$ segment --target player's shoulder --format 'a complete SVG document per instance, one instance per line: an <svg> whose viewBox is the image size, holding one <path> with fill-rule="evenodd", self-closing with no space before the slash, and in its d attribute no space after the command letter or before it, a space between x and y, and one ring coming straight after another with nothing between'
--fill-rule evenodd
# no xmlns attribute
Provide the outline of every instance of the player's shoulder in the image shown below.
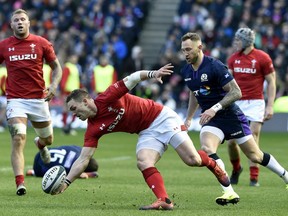
<svg viewBox="0 0 288 216"><path fill-rule="evenodd" d="M43 47L49 46L51 43L45 38L39 35L31 34L30 33L28 40Z"/></svg>
<svg viewBox="0 0 288 216"><path fill-rule="evenodd" d="M218 59L211 56L204 55L203 64L204 62L204 64L209 66L209 64L214 65L223 65L224 63Z"/></svg>
<svg viewBox="0 0 288 216"><path fill-rule="evenodd" d="M15 38L14 36L9 36L11 37L6 38L1 41L0 42L0 46L3 47L7 47L8 45L8 48L12 41L13 42Z"/></svg>
<svg viewBox="0 0 288 216"><path fill-rule="evenodd" d="M183 67L181 69L180 74L182 74L182 75L186 73L187 69L188 71L191 66L189 65L191 64L187 64L183 65Z"/></svg>
<svg viewBox="0 0 288 216"><path fill-rule="evenodd" d="M270 58L269 54L262 50L254 48L253 50L253 54L257 56L259 59L266 58Z"/></svg>
<svg viewBox="0 0 288 216"><path fill-rule="evenodd" d="M39 35L31 34L29 36L30 41L31 40L36 41L41 43L42 44L50 44L50 42L45 38Z"/></svg>
<svg viewBox="0 0 288 216"><path fill-rule="evenodd" d="M241 57L242 53L238 51L233 53L232 53L228 59L228 61L232 61L240 57Z"/></svg>
<svg viewBox="0 0 288 216"><path fill-rule="evenodd" d="M204 61L203 59L204 66L205 64L207 68L205 68L206 71L208 67L209 69L210 67L213 72L213 69L220 70L221 70L224 68L222 67L227 68L225 64L220 60L211 56L204 56Z"/></svg>

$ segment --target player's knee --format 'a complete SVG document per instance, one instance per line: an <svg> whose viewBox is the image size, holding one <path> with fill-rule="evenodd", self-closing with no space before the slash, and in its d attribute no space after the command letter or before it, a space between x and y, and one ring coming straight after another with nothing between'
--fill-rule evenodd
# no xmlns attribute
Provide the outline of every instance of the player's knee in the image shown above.
<svg viewBox="0 0 288 216"><path fill-rule="evenodd" d="M261 152L257 153L250 153L249 158L253 163L258 163L259 165L262 161L263 157L264 156L259 153Z"/></svg>
<svg viewBox="0 0 288 216"><path fill-rule="evenodd" d="M211 148L207 145L203 145L202 144L201 149L209 155L212 153L214 153Z"/></svg>
<svg viewBox="0 0 288 216"><path fill-rule="evenodd" d="M53 142L53 128L51 124L50 125L44 128L34 128L35 131L37 135L38 135L45 145L51 145Z"/></svg>
<svg viewBox="0 0 288 216"><path fill-rule="evenodd" d="M142 171L150 167L154 166L154 164L149 162L150 161L145 160L141 160L137 159L137 168L141 171Z"/></svg>
<svg viewBox="0 0 288 216"><path fill-rule="evenodd" d="M144 162L140 160L137 160L137 168L140 170L144 170L144 168L143 168L145 164L146 163L142 163Z"/></svg>
<svg viewBox="0 0 288 216"><path fill-rule="evenodd" d="M48 146L52 144L53 142L53 137L51 134L50 136L45 138L41 138L43 141L46 147L47 144Z"/></svg>
<svg viewBox="0 0 288 216"><path fill-rule="evenodd" d="M25 144L26 135L24 134L17 134L13 136L12 140L13 144L15 147L19 146L19 147Z"/></svg>
<svg viewBox="0 0 288 216"><path fill-rule="evenodd" d="M184 162L189 166L200 166L202 161L201 160L200 155L199 157L195 156L189 156Z"/></svg>
<svg viewBox="0 0 288 216"><path fill-rule="evenodd" d="M17 123L10 125L10 124L8 125L10 134L11 134L12 138L17 135L22 136L20 135L25 136L26 134L27 126L23 123Z"/></svg>

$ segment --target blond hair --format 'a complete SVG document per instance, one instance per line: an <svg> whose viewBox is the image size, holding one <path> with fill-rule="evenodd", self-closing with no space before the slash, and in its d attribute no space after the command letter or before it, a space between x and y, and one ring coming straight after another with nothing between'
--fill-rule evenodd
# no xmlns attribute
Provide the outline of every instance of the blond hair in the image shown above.
<svg viewBox="0 0 288 216"><path fill-rule="evenodd" d="M196 33L189 32L187 33L186 34L182 36L181 41L185 41L189 39L192 41L201 41L201 39L200 35Z"/></svg>
<svg viewBox="0 0 288 216"><path fill-rule="evenodd" d="M12 13L11 20L13 16L17 14L22 14L23 13L29 18L27 11L26 11L23 9L18 9L16 10Z"/></svg>

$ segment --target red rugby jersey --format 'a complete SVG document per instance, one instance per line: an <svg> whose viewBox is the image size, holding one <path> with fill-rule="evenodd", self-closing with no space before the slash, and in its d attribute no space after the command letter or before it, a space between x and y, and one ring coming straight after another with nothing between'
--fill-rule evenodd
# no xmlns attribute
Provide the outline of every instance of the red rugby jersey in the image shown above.
<svg viewBox="0 0 288 216"><path fill-rule="evenodd" d="M260 99L264 99L263 90L263 85L266 75L274 71L274 67L271 59L268 54L261 50L254 48L247 56L241 52L237 52L232 55L228 60L228 67L232 72L234 77L240 88L242 92L242 96L241 100Z"/></svg>
<svg viewBox="0 0 288 216"><path fill-rule="evenodd" d="M105 134L116 132L138 133L143 130L149 127L150 125L156 118L163 109L163 105L157 103L152 100L140 98L135 96L127 93L129 91L122 80L114 84L109 87L104 93L100 94L94 101L98 109L97 114L94 118L89 118L87 130L85 134L84 145L86 147L97 147L99 138Z"/></svg>
<svg viewBox="0 0 288 216"><path fill-rule="evenodd" d="M27 38L23 39L19 39L14 36L12 36L0 42L0 63L5 62L7 69L6 92L7 99L14 98L35 99L40 98L44 98L45 96L43 92L45 85L43 77L43 72L42 68L44 59L48 62L54 61L56 57L52 44L42 37L33 34L29 34Z"/></svg>

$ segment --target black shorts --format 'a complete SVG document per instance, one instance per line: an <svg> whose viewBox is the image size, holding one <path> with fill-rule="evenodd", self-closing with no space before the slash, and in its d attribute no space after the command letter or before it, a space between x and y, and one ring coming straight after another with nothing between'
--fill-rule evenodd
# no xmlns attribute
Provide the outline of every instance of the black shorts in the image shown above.
<svg viewBox="0 0 288 216"><path fill-rule="evenodd" d="M242 111L237 105L234 104L230 106L229 107L219 111L217 113L208 123L203 125L204 128L204 126L208 126L215 127L221 130L224 134L224 140L236 139L244 137L248 135L251 135L252 133L250 129L249 123L246 117Z"/></svg>

